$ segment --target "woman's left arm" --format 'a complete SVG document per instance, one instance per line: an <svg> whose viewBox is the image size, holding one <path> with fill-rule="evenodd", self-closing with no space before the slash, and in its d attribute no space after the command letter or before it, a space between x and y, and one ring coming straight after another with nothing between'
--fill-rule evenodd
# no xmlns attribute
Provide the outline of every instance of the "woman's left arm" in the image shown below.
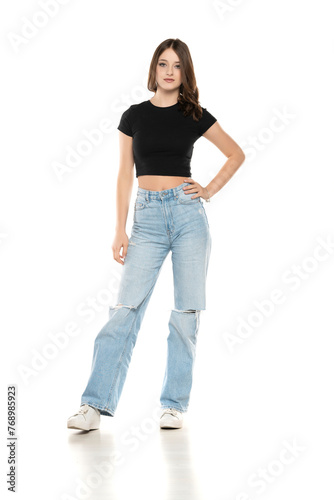
<svg viewBox="0 0 334 500"><path fill-rule="evenodd" d="M228 159L213 179L208 183L206 187L203 187L192 179L187 179L186 182L191 182L193 186L187 186L184 190L190 194L194 194L195 192L205 199L209 199L221 189L230 179L242 164L245 159L245 154L238 144L225 132L217 121L202 135L215 145ZM193 199L199 196L192 196Z"/></svg>

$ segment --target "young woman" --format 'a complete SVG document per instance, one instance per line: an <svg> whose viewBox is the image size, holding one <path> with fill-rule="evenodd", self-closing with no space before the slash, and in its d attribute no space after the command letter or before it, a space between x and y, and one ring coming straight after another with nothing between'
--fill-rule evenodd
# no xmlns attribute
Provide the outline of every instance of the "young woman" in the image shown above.
<svg viewBox="0 0 334 500"><path fill-rule="evenodd" d="M131 358L143 317L165 258L171 250L172 258L175 308L170 313L166 370L160 400L162 410L160 428L181 428L184 414L188 410L199 325L200 311L206 309L206 280L211 247L211 239L208 221L202 199L208 202L228 181L244 161L245 155L239 146L221 127L215 117L199 104L199 95L191 56L187 45L179 39L167 39L156 48L149 68L148 89L155 92L153 98L131 106L123 113L119 124L120 158L116 197L116 230L112 247L114 259L124 266L116 305L109 307L109 320L96 337L90 378L81 398L80 410L67 420L67 428L90 430L99 428L100 415L114 416L127 374ZM202 136L213 143L228 159L214 178L205 187L191 177L191 160L194 142ZM137 196L134 206L132 232L129 240L125 230L133 183L135 163L138 180Z"/></svg>

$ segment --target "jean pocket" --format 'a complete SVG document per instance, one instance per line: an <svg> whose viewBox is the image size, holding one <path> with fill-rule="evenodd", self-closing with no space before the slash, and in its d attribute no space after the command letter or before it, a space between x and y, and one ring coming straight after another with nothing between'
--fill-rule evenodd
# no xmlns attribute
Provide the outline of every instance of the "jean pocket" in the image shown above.
<svg viewBox="0 0 334 500"><path fill-rule="evenodd" d="M137 211L141 210L147 207L149 202L146 198L141 196L137 196L137 197L134 204L134 210Z"/></svg>
<svg viewBox="0 0 334 500"><path fill-rule="evenodd" d="M178 196L179 203L182 204L190 205L195 204L200 202L200 198L199 196L196 198L192 198L190 197L197 193L193 193L185 194L186 193L182 190L180 190Z"/></svg>
<svg viewBox="0 0 334 500"><path fill-rule="evenodd" d="M136 211L144 209L147 205L147 203L140 201L136 201L134 206L134 210Z"/></svg>

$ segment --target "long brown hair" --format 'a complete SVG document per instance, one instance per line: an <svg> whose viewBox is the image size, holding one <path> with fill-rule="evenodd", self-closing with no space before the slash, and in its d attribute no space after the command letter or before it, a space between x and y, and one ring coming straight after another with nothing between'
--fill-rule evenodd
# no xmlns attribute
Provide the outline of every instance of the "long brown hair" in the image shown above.
<svg viewBox="0 0 334 500"><path fill-rule="evenodd" d="M180 86L180 92L178 98L179 106L185 116L192 114L194 120L198 121L202 116L203 111L199 103L199 91L196 83L196 79L192 60L188 46L178 38L173 39L169 38L159 44L154 53L150 64L147 89L156 92L157 88L155 75L156 73L156 69L160 56L166 49L171 48L175 51L179 58L181 69L181 78L182 82Z"/></svg>

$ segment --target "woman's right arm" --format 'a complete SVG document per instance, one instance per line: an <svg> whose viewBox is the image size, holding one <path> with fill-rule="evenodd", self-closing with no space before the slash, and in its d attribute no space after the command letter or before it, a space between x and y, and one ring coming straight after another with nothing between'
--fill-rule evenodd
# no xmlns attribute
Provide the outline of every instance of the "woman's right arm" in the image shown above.
<svg viewBox="0 0 334 500"><path fill-rule="evenodd" d="M128 237L126 234L126 224L131 197L134 177L134 161L132 144L133 138L119 131L119 142L120 160L116 192L116 220L115 235L112 247L114 259L121 264L124 265L124 260L127 254L128 242ZM121 253L121 249L123 248L122 256Z"/></svg>

